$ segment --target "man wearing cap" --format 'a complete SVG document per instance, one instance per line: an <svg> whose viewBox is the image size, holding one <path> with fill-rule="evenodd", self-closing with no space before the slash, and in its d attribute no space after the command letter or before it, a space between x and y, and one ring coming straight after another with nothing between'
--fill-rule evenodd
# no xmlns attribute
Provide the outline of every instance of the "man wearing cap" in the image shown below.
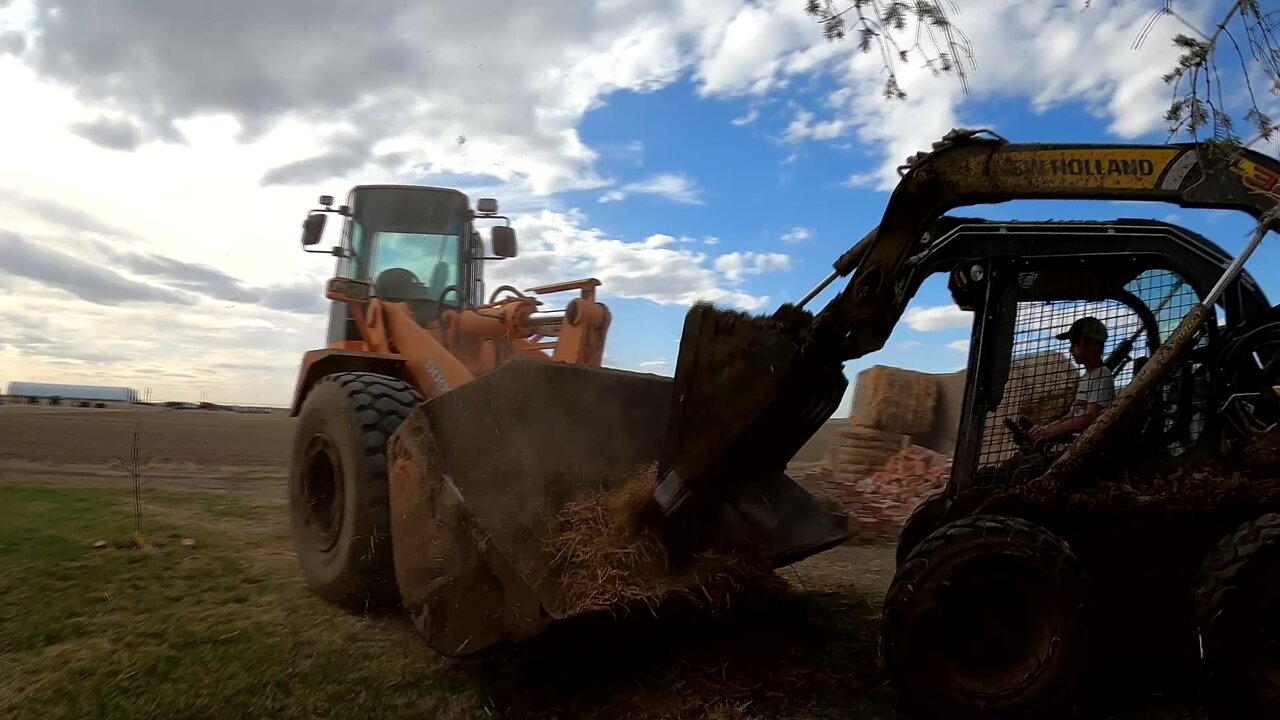
<svg viewBox="0 0 1280 720"><path fill-rule="evenodd" d="M1060 340L1069 340L1072 358L1087 371L1079 383L1076 399L1070 411L1063 418L1035 426L1028 434L1037 445L1069 436L1088 427L1115 397L1114 379L1110 370L1103 362L1103 351L1108 332L1104 324L1095 317L1085 317L1074 322L1066 332L1056 336Z"/></svg>

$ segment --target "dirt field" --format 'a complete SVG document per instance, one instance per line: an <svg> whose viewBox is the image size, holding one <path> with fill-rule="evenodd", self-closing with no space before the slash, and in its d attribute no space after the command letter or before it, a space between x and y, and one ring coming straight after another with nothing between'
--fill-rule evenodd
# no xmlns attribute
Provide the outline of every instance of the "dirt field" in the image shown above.
<svg viewBox="0 0 1280 720"><path fill-rule="evenodd" d="M113 485L127 482L126 476L114 467L113 457L128 455L133 432L137 426L142 450L153 457L147 477L149 485L162 488L230 491L282 497L293 423L286 413L256 415L192 410L150 409L70 409L35 406L3 405L0 411L0 481L97 485Z"/></svg>
<svg viewBox="0 0 1280 720"><path fill-rule="evenodd" d="M0 481L108 485L126 482L126 476L114 467L113 457L127 454L135 427L139 428L141 448L153 457L148 477L153 486L174 489L221 490L282 497L294 420L285 411L261 415L193 410L148 409L76 409L2 404L0 412ZM791 468L799 473L820 465L825 456L827 437L832 426L845 421L834 421L819 431L797 454Z"/></svg>
<svg viewBox="0 0 1280 720"><path fill-rule="evenodd" d="M9 405L0 406L0 482L15 484L46 484L106 487L127 487L129 477L113 466L113 457L128 455L133 432L137 426L142 450L153 457L147 476L147 487L168 490L230 491L257 499L283 499L293 422L286 412L262 415L192 410L146 409L78 409ZM892 576L892 553L886 548L839 548L790 571L792 580L805 586L827 590L863 589L878 601ZM797 456L797 464L803 468L822 460L827 429L822 430ZM852 560L853 569L845 573Z"/></svg>

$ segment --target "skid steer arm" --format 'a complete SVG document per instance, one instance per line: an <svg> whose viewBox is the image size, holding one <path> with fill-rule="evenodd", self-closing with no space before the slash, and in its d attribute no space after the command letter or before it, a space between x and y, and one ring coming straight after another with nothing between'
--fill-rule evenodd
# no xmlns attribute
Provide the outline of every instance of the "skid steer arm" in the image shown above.
<svg viewBox="0 0 1280 720"><path fill-rule="evenodd" d="M1218 157L1203 157L1196 144L1019 144L980 136L981 131L954 130L929 152L918 154L899 170L904 177L892 194L878 227L836 261L833 275L854 277L815 317L808 348L837 362L858 358L882 348L908 302L904 278L926 232L941 215L958 207L1022 199L1069 199L1165 202L1185 207L1241 210L1261 220L1280 201L1280 162L1248 149Z"/></svg>

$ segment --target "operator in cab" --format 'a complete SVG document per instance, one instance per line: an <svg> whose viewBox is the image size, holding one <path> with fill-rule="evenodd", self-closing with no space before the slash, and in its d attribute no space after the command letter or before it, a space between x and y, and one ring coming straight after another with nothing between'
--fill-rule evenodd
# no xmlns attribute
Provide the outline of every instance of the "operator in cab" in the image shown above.
<svg viewBox="0 0 1280 720"><path fill-rule="evenodd" d="M1115 386L1111 370L1104 364L1103 351L1108 332L1104 323L1094 317L1084 317L1074 322L1067 331L1057 336L1059 340L1069 341L1073 360L1085 368L1085 374L1079 384L1076 399L1070 411L1062 418L1035 426L1028 433L1036 446L1063 439L1088 427L1115 398Z"/></svg>

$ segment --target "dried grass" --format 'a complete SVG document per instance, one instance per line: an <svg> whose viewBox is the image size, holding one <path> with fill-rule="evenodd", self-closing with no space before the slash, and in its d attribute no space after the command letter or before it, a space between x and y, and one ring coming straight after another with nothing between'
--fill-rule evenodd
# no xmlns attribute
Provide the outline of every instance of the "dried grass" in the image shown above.
<svg viewBox="0 0 1280 720"><path fill-rule="evenodd" d="M762 560L738 554L707 553L697 556L689 567L674 567L659 531L660 514L652 496L657 476L656 463L635 470L617 490L567 505L556 519L556 526L548 536L545 547L555 558L553 564L558 570L568 614L606 610L623 615L642 605L656 615L659 604L683 601L713 612L728 608L737 594L746 591L786 592L785 582Z"/></svg>

